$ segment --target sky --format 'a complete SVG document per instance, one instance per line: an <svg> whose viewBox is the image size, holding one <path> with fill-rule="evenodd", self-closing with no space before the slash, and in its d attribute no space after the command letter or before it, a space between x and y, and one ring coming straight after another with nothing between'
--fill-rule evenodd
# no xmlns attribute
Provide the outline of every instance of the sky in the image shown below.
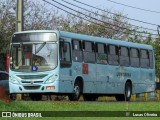
<svg viewBox="0 0 160 120"><path fill-rule="evenodd" d="M154 13L140 10L135 9L127 7L117 4L110 2L106 0L80 0L82 1L93 6L97 6L99 8L107 8L114 12L115 11L119 11L126 15L127 15L127 17L143 21L160 25L160 13ZM140 8L147 9L154 11L158 11L160 12L160 0L111 0L113 1L124 4L131 6L132 6ZM131 21L128 21L132 24L145 27L155 29L156 31L157 27L158 26L154 26L141 23L129 20ZM71 1L73 0L69 0Z"/></svg>
<svg viewBox="0 0 160 120"><path fill-rule="evenodd" d="M114 13L116 11L121 12L128 17L134 19L151 23L158 25L160 25L160 13L156 13L144 11L136 9L131 8L117 4L110 2L107 0L76 0L86 4L102 9L108 9L112 12ZM113 1L124 4L131 6L149 10L156 11L160 12L160 0L111 0ZM157 26L150 25L134 21L130 20L128 22L134 25L139 26L140 26L157 30ZM86 9L91 10L91 8L80 4L75 2L72 0L65 0L73 4L80 5ZM65 4L63 5L68 5L60 0L56 0L59 2ZM151 31L152 33L157 34L157 32ZM65 9L64 7L63 9Z"/></svg>

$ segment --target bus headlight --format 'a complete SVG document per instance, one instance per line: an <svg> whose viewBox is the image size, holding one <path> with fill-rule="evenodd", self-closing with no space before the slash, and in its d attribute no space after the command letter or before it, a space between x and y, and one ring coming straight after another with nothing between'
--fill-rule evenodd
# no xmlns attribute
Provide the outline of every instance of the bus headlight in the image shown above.
<svg viewBox="0 0 160 120"><path fill-rule="evenodd" d="M48 84L49 83L53 83L58 76L59 75L56 74L52 75L48 80L47 79L45 83Z"/></svg>
<svg viewBox="0 0 160 120"><path fill-rule="evenodd" d="M18 80L16 78L12 77L10 77L10 81L14 84L19 84Z"/></svg>

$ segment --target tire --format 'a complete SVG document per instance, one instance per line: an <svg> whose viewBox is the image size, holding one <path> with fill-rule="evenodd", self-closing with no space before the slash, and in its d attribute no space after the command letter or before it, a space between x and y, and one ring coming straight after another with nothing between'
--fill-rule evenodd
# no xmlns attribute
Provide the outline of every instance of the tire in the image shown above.
<svg viewBox="0 0 160 120"><path fill-rule="evenodd" d="M130 101L130 100L132 93L132 87L130 83L128 81L125 86L125 99L126 101Z"/></svg>
<svg viewBox="0 0 160 120"><path fill-rule="evenodd" d="M82 87L78 81L76 81L74 85L73 93L68 96L70 101L78 101L80 97L82 90L81 92L82 88L81 90Z"/></svg>
<svg viewBox="0 0 160 120"><path fill-rule="evenodd" d="M124 94L119 94L115 96L117 101L130 101L130 100L132 93L132 87L130 83L128 81L125 85Z"/></svg>
<svg viewBox="0 0 160 120"><path fill-rule="evenodd" d="M83 94L84 101L96 101L98 98L98 96L89 94L85 94L84 96Z"/></svg>
<svg viewBox="0 0 160 120"><path fill-rule="evenodd" d="M38 101L42 100L42 95L38 93L37 94L35 93L30 93L29 95L31 100L34 101Z"/></svg>

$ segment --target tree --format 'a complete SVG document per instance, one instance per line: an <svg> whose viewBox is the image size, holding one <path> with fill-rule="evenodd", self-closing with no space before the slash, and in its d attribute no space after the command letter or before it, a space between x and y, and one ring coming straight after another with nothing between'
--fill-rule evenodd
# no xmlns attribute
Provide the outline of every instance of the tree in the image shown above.
<svg viewBox="0 0 160 120"><path fill-rule="evenodd" d="M58 11L54 10L48 9L48 5L46 4L42 4L41 2L37 1L33 1L25 0L24 3L24 30L37 30L50 29L54 29L56 28L55 25L57 22L57 17L56 15Z"/></svg>
<svg viewBox="0 0 160 120"><path fill-rule="evenodd" d="M38 1L24 0L24 30L33 30L52 29L56 29L57 25L59 21L59 16L56 16L56 15L58 11L54 10L50 11L52 10L48 9L47 4L44 5L41 3L36 2ZM9 44L12 36L15 31L16 33L16 0L0 0L0 53L7 53L9 49Z"/></svg>
<svg viewBox="0 0 160 120"><path fill-rule="evenodd" d="M157 39L156 40L153 44L155 56L155 61L156 71L156 75L159 79L160 77L160 48L159 50L160 46L160 37Z"/></svg>
<svg viewBox="0 0 160 120"><path fill-rule="evenodd" d="M24 30L41 30L46 29L51 30L58 29L73 32L91 35L96 36L109 38L128 41L135 42L140 42L140 43L144 41L143 36L143 34L139 33L137 33L138 27L134 27L128 23L128 19L124 18L122 13L118 12L113 15L109 14L110 10L105 10L109 12L94 11L92 9L92 12L81 11L74 15L60 11L60 13L57 9L53 9L53 7L46 3L41 2L37 1L28 0L24 0ZM1 42L0 46L8 46L12 35L15 31L16 16L15 9L16 4L16 0L9 1L1 0L0 9L0 29L1 27L0 34ZM8 47L4 47L2 48L6 48Z"/></svg>
<svg viewBox="0 0 160 120"><path fill-rule="evenodd" d="M109 38L121 40L136 42L135 41L141 42L142 38L143 38L143 34L139 33L137 33L138 27L135 27L128 23L128 20L121 16L125 16L123 14L118 12L113 15L108 14L107 12L102 12L98 11L88 12L83 11L79 12L75 15L67 14L65 17L64 15L62 21L60 21L60 24L63 26L62 29L67 31L85 34L96 36ZM80 13L84 13L82 14ZM109 10L108 11L109 13ZM85 16L84 14L85 13Z"/></svg>
<svg viewBox="0 0 160 120"><path fill-rule="evenodd" d="M9 43L11 39L12 34L15 32L15 24L16 20L15 11L15 0L0 0L0 53L6 53L9 49Z"/></svg>

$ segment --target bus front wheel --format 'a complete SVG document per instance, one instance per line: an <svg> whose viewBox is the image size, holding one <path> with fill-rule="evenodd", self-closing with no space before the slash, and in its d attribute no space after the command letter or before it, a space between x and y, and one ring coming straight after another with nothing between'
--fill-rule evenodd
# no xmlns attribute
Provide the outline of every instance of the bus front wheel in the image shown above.
<svg viewBox="0 0 160 120"><path fill-rule="evenodd" d="M124 94L119 94L115 96L117 101L130 101L130 100L132 93L132 86L130 82L127 82L125 85Z"/></svg>
<svg viewBox="0 0 160 120"><path fill-rule="evenodd" d="M77 81L76 81L74 86L73 93L68 96L70 101L78 101L80 97L81 91L81 86L79 82Z"/></svg>

